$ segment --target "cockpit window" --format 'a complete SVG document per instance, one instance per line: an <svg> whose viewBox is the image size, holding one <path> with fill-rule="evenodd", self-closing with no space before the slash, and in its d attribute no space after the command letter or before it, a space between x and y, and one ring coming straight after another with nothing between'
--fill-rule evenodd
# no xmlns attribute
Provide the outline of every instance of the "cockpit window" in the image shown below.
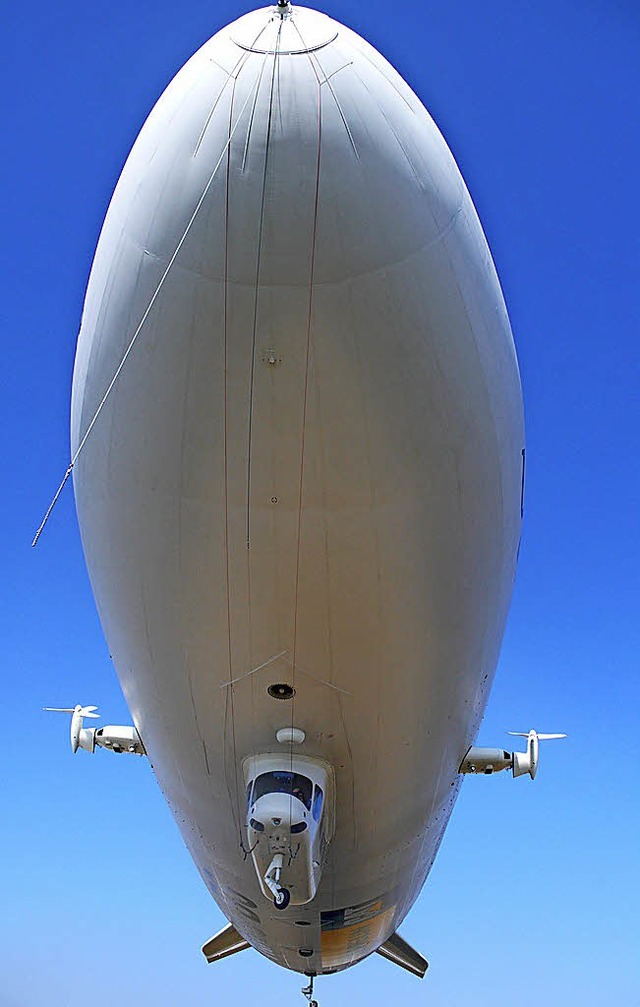
<svg viewBox="0 0 640 1007"><path fill-rule="evenodd" d="M313 806L312 811L313 817L316 822L319 821L322 812L323 796L323 792L321 788L316 785L313 800Z"/></svg>
<svg viewBox="0 0 640 1007"><path fill-rule="evenodd" d="M269 793L283 793L292 795L302 801L308 811L311 807L312 785L310 780L301 774L285 771L275 771L262 774L256 778L252 799L254 803L261 797Z"/></svg>
<svg viewBox="0 0 640 1007"><path fill-rule="evenodd" d="M252 781L248 784L247 789L247 809L249 809L251 805L251 794L253 785L253 781Z"/></svg>

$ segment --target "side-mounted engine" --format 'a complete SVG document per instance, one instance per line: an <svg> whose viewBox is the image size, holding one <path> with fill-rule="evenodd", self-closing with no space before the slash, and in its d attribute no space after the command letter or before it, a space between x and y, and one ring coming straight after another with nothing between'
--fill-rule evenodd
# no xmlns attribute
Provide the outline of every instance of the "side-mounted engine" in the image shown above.
<svg viewBox="0 0 640 1007"><path fill-rule="evenodd" d="M539 758L539 741L565 738L566 734L559 733L545 734L532 730L527 733L523 732L508 732L510 735L527 738L527 752L509 752L504 749L471 747L466 754L460 766L459 772L465 774L483 774L488 775L511 768L514 778L527 774L533 779L536 775Z"/></svg>
<svg viewBox="0 0 640 1007"><path fill-rule="evenodd" d="M96 706L85 706L77 705L73 708L43 708L48 712L57 712L71 714L70 737L71 747L74 754L81 748L91 753L95 751L96 746L110 750L117 753L128 753L143 756L146 752L142 741L135 727L131 725L118 726L109 725L99 728L85 728L83 723L84 718L95 719L99 718Z"/></svg>

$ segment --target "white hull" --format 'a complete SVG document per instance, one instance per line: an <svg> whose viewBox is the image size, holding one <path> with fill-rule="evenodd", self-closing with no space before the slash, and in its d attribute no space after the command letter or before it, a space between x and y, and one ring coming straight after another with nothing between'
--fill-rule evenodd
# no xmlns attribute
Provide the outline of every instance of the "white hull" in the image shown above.
<svg viewBox="0 0 640 1007"><path fill-rule="evenodd" d="M510 599L520 530L524 429L517 363L503 299L481 226L455 163L425 109L393 69L358 36L322 15L299 8L286 27L269 9L249 15L212 38L178 74L148 119L123 172L107 215L89 282L74 375L71 446L76 449L143 317L144 323L75 466L74 481L84 548L102 623L125 695L153 768L199 870L222 910L247 940L274 961L302 972L343 968L371 952L397 928L427 877L458 791L458 768L477 731L491 685ZM276 749L275 731L289 724L307 733L300 753L330 762L336 779L336 828L314 901L279 914L262 893L246 845L243 758ZM295 697L286 703L269 697L266 687L279 681L293 685ZM295 38L315 51L293 53Z"/></svg>

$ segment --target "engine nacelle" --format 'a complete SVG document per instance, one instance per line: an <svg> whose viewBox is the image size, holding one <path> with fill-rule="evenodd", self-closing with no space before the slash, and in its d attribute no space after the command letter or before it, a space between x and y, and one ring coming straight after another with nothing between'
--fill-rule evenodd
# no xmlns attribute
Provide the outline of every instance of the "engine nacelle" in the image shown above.
<svg viewBox="0 0 640 1007"><path fill-rule="evenodd" d="M45 708L48 712L71 713L70 737L71 747L74 753L81 748L91 753L95 751L96 746L105 748L118 753L125 752L142 756L147 754L143 743L135 727L130 725L122 726L107 725L101 728L84 728L83 721L85 717L96 719L100 716L96 712L97 707L76 705L76 708Z"/></svg>
<svg viewBox="0 0 640 1007"><path fill-rule="evenodd" d="M108 725L101 728L90 730L94 735L94 744L117 753L127 753L139 755L146 755L143 743L135 727L131 726L118 726Z"/></svg>
<svg viewBox="0 0 640 1007"><path fill-rule="evenodd" d="M527 751L510 753L505 750L487 748L471 747L466 754L459 768L459 773L482 773L487 775L510 768L515 778L527 774L534 780L536 774L539 758L539 741L546 740L565 738L566 734L543 734L532 730L527 733L521 732L507 732L511 735L527 738Z"/></svg>
<svg viewBox="0 0 640 1007"><path fill-rule="evenodd" d="M512 767L513 761L513 755L507 751L495 748L485 748L471 747L464 758L459 771L463 773L482 773L488 775Z"/></svg>
<svg viewBox="0 0 640 1007"><path fill-rule="evenodd" d="M91 753L95 751L96 746L110 750L119 754L125 752L131 754L144 755L146 754L143 744L137 731L134 726L120 726L108 725L101 728L80 729L77 734L77 743L75 747L72 739L72 747L75 752L78 747Z"/></svg>

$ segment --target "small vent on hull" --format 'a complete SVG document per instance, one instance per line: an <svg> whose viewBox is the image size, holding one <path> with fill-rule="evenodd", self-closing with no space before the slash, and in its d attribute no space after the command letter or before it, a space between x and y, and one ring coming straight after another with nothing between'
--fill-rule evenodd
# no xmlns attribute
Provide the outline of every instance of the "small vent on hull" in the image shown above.
<svg viewBox="0 0 640 1007"><path fill-rule="evenodd" d="M272 698L280 700L290 700L295 694L295 690L291 685L284 683L275 683L268 687L267 692Z"/></svg>

